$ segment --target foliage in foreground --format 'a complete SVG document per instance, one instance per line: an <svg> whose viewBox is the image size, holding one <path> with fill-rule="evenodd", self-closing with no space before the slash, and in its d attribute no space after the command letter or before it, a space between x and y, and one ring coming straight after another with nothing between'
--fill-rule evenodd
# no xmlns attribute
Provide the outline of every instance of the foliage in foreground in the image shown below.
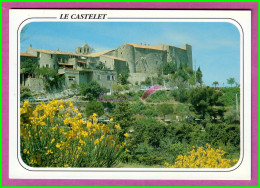
<svg viewBox="0 0 260 188"><path fill-rule="evenodd" d="M206 148L202 147L202 146L198 148L195 150L195 146L194 146L192 151L188 152L188 154L186 155L179 155L172 166L168 163L165 163L165 166L171 168L229 168L236 164L238 160L236 159L231 160L229 159L224 158L225 152L220 148L216 149L212 148L209 144L206 144Z"/></svg>
<svg viewBox="0 0 260 188"><path fill-rule="evenodd" d="M70 101L65 102L61 100L54 100L47 104L42 103L34 109L30 106L29 101L25 101L23 105L20 109L21 119L20 118L21 134L21 157L26 164L33 167L111 167L115 165L125 146L125 142L119 142L118 131L121 129L119 124L110 123L110 126L98 122L96 113L89 118L93 121L83 121L82 116Z"/></svg>

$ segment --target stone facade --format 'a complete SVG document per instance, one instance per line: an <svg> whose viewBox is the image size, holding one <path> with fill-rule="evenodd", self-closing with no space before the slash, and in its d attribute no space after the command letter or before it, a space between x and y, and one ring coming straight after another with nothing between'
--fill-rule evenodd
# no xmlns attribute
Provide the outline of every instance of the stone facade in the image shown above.
<svg viewBox="0 0 260 188"><path fill-rule="evenodd" d="M157 44L155 46L163 50L166 50L167 52L167 62L173 62L177 63L177 66L180 66L181 62L183 65L186 64L191 68L193 68L192 61L192 49L191 45L186 44L183 46L179 48L179 47L172 46L164 44Z"/></svg>
<svg viewBox="0 0 260 188"><path fill-rule="evenodd" d="M33 49L31 45L29 49L28 47L27 53L37 58L38 67L44 67L53 68L61 75L65 74L65 86L69 87L72 84L87 83L92 80L95 80L105 87L111 89L113 83L117 83L117 76L129 68L130 75L129 82L133 84L137 81L139 83L144 80L149 76L160 74L159 67L163 64L169 62L175 62L179 66L181 63L190 67L193 68L192 61L192 47L187 44L179 48L174 46L163 44L159 44L152 46L143 45L128 43L124 44L115 49L99 52L92 53L92 48L86 44L76 48L76 53L70 52L63 52L58 50L54 51L50 50ZM106 66L101 70L96 67L101 63L102 63Z"/></svg>

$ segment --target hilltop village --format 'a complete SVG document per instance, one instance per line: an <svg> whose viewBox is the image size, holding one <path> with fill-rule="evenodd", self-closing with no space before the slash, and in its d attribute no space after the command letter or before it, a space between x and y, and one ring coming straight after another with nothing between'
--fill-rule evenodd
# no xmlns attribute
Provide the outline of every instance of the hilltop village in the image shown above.
<svg viewBox="0 0 260 188"><path fill-rule="evenodd" d="M192 47L187 44L181 47L177 47L165 44L149 45L126 43L114 49L99 52L95 52L92 47L87 44L76 48L74 53L57 50L36 49L30 46L25 53L20 53L20 153L23 160L28 166L37 167L85 167L146 168L229 168L235 165L240 157L240 87L234 87L224 88L217 87L218 81L213 83L214 87L205 86L202 80L203 74L194 60L194 70L192 59Z"/></svg>
<svg viewBox="0 0 260 188"><path fill-rule="evenodd" d="M165 44L158 44L153 46L140 44L126 43L114 49L98 52L93 52L93 49L87 44L76 48L74 53L72 52L65 52L58 50L34 49L31 44L26 53L20 53L20 60L21 65L28 60L35 62L37 68L50 68L56 71L57 75L64 76L64 89L68 88L73 84L87 83L93 80L97 81L102 86L110 90L113 84L117 83L118 77L125 72L128 72L128 81L129 85L138 85L143 82L149 77L156 78L162 71L161 67L169 62L173 63L178 67L183 66L190 67L191 71L193 69L192 58L192 47L188 43L181 47L177 47ZM34 74L30 74L21 67L20 74L20 86L28 88L32 91L38 91L44 89L44 78L35 76Z"/></svg>

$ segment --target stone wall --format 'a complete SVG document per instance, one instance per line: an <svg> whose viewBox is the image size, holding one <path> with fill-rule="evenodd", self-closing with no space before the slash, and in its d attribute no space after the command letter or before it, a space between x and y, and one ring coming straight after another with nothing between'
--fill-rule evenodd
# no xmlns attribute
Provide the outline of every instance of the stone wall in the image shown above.
<svg viewBox="0 0 260 188"><path fill-rule="evenodd" d="M128 64L129 70L131 73L135 73L136 72L135 61L135 51L134 47L128 44L127 44L120 46L113 52L115 57L119 57L118 58L126 60Z"/></svg>
<svg viewBox="0 0 260 188"><path fill-rule="evenodd" d="M117 83L117 75L116 71L107 71L93 70L93 75L92 79L96 81L103 87L108 88L106 89L111 89L113 84Z"/></svg>
<svg viewBox="0 0 260 188"><path fill-rule="evenodd" d="M121 74L125 71L127 71L127 62L125 61L123 61L115 59L114 62L114 70L118 73L116 74Z"/></svg>
<svg viewBox="0 0 260 188"><path fill-rule="evenodd" d="M54 68L56 69L57 62L56 57L57 59L56 55L43 53L39 53L39 63L40 67L45 67Z"/></svg>
<svg viewBox="0 0 260 188"><path fill-rule="evenodd" d="M100 56L100 61L105 64L105 67L112 70L114 69L114 59L111 58L106 56Z"/></svg>
<svg viewBox="0 0 260 188"><path fill-rule="evenodd" d="M184 64L183 65L187 63L187 65L191 68L193 68L192 61L192 49L191 45L186 44L183 46L179 48L179 47L172 46L164 44L156 44L155 47L162 49L167 51L167 62L176 62L178 67L179 65L180 67L180 63Z"/></svg>
<svg viewBox="0 0 260 188"><path fill-rule="evenodd" d="M158 70L159 66L165 62L166 62L166 51L161 50L157 50L141 48L135 48L135 60L136 72L139 73L149 73L151 74L158 73Z"/></svg>
<svg viewBox="0 0 260 188"><path fill-rule="evenodd" d="M22 87L26 87L30 88L31 91L44 91L44 84L42 79L40 78L27 78L25 81L25 85Z"/></svg>
<svg viewBox="0 0 260 188"><path fill-rule="evenodd" d="M139 84L144 81L146 81L144 80L148 77L157 77L158 75L158 74L142 73L130 73L129 76L128 80L131 84L135 85L136 82L138 82L138 84Z"/></svg>
<svg viewBox="0 0 260 188"><path fill-rule="evenodd" d="M64 73L65 77L65 86L68 87L69 87L73 84L80 84L79 79L80 81L79 75L79 71L69 70L71 69L65 69L65 75Z"/></svg>

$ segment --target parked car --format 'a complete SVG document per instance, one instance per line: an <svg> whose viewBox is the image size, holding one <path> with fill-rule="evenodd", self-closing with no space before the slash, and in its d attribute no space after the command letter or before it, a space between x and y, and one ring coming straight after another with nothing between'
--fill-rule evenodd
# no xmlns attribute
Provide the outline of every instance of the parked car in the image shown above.
<svg viewBox="0 0 260 188"><path fill-rule="evenodd" d="M41 97L37 97L35 100L38 102L45 102L49 100L46 98Z"/></svg>
<svg viewBox="0 0 260 188"><path fill-rule="evenodd" d="M23 101L36 102L35 98L31 97L30 97L23 99Z"/></svg>
<svg viewBox="0 0 260 188"><path fill-rule="evenodd" d="M189 121L193 121L197 118L191 116L187 116L186 115L185 120Z"/></svg>

